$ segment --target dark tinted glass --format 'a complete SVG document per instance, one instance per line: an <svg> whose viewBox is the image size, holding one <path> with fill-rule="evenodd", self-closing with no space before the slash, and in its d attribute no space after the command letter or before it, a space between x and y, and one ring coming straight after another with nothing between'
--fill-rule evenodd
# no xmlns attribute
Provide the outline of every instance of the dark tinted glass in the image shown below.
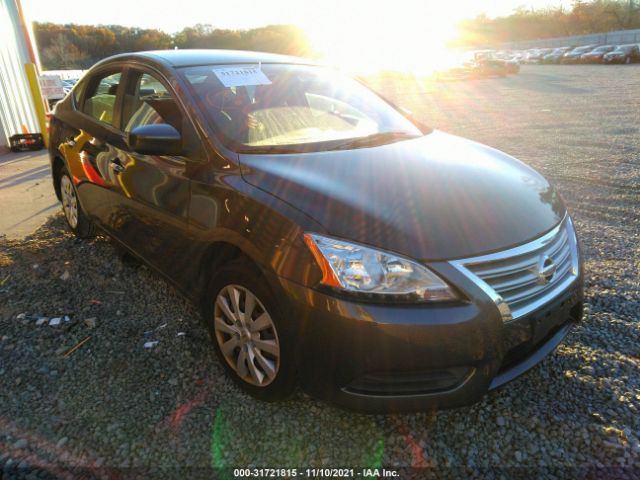
<svg viewBox="0 0 640 480"><path fill-rule="evenodd" d="M182 119L180 111L174 99L161 82L152 75L139 73L132 89L126 92L123 104L123 131L128 132L139 126L154 124L170 124L180 132L182 128Z"/></svg>
<svg viewBox="0 0 640 480"><path fill-rule="evenodd" d="M107 74L98 80L98 82L93 84L92 92L88 92L83 105L83 112L91 116L100 121L110 125L114 125L114 111L116 95L121 78L121 72Z"/></svg>

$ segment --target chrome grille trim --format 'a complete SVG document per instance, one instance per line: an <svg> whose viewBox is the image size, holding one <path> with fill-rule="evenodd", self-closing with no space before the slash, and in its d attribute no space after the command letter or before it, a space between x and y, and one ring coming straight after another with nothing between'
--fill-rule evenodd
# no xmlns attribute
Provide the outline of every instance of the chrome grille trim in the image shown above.
<svg viewBox="0 0 640 480"><path fill-rule="evenodd" d="M450 264L467 276L495 302L505 322L524 316L547 303L568 288L579 275L579 265L577 241L571 219L567 213L561 222L552 230L538 239L523 245L496 253L458 260L450 261ZM543 262L545 256L550 257L555 267L555 272L547 283L541 283L538 268L539 262Z"/></svg>

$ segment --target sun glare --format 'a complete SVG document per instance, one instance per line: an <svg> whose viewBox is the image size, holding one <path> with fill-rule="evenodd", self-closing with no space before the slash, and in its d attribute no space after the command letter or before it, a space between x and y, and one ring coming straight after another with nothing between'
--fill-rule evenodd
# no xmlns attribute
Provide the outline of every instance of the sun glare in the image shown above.
<svg viewBox="0 0 640 480"><path fill-rule="evenodd" d="M449 61L447 42L456 36L456 18L443 16L441 11L436 15L430 15L422 9L416 9L416 15L397 10L381 11L373 7L369 10L360 10L354 15L344 15L342 20L322 21L321 19L306 28L315 48L326 62L355 73L370 73L383 70L401 71L421 75L426 75L444 67Z"/></svg>

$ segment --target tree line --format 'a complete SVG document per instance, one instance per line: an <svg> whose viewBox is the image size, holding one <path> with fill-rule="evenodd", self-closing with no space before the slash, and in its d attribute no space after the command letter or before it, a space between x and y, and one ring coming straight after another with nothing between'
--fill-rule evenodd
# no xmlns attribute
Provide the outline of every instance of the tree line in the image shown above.
<svg viewBox="0 0 640 480"><path fill-rule="evenodd" d="M120 53L159 49L216 48L261 51L301 56L314 56L308 36L300 28L290 25L273 25L247 30L216 29L210 25L199 24L193 27L188 27L173 35L159 30L127 27L116 25L99 26L66 24L42 23L34 22L34 33L42 65L44 70L72 69L86 69L103 58Z"/></svg>
<svg viewBox="0 0 640 480"><path fill-rule="evenodd" d="M172 35L160 30L135 28L116 25L99 26L45 23L34 23L34 30L37 44L44 69L86 69L102 58L119 53L147 50L178 48L217 48L251 50L311 57L317 56L308 37L300 28L290 25L274 25L246 30L219 29L207 24L199 24ZM494 18L483 15L462 22L458 25L459 35L450 46L489 46L506 42L530 40L640 28L640 0L575 0L570 9L561 7L538 9L517 8L510 15Z"/></svg>
<svg viewBox="0 0 640 480"><path fill-rule="evenodd" d="M455 46L471 45L475 46L500 44L506 42L520 41L579 35L640 28L640 0L598 0L588 1L575 0L570 8L554 7L539 9L517 8L510 15L494 18L483 15L462 22L459 26L459 37L453 42Z"/></svg>

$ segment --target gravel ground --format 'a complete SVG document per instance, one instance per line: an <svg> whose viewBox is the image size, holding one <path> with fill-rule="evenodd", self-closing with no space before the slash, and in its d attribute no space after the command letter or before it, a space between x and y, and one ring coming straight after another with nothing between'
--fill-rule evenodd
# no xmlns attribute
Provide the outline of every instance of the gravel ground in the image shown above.
<svg viewBox="0 0 640 480"><path fill-rule="evenodd" d="M82 473L101 478L213 476L221 466L346 466L431 467L433 477L487 476L627 478L640 477L640 287L637 273L640 266L640 66L608 67L591 66L527 67L516 77L433 84L404 79L372 79L374 85L430 125L492 145L529 163L557 184L573 214L586 256L586 297L591 312L558 349L531 372L488 396L476 406L454 410L397 415L366 415L343 411L298 392L289 402L262 404L239 391L225 376L198 321L198 313L169 286L144 267L123 263L107 238L79 241L66 231L60 213L24 241L0 239L0 473L0 478L74 478ZM40 317L61 318L59 326L35 325Z"/></svg>

